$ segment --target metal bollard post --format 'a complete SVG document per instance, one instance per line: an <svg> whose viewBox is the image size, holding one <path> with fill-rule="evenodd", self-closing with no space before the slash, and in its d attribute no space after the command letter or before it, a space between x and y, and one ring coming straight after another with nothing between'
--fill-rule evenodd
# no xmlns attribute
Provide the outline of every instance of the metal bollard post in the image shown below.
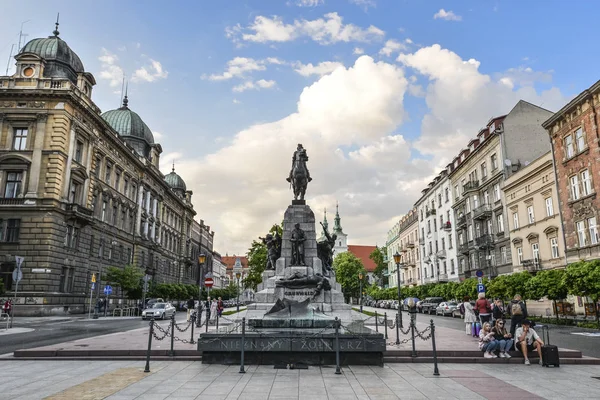
<svg viewBox="0 0 600 400"><path fill-rule="evenodd" d="M171 340L169 356L173 357L174 355L174 339L175 319L175 315L174 313L171 317Z"/></svg>
<svg viewBox="0 0 600 400"><path fill-rule="evenodd" d="M219 324L219 313L217 310L216 319L216 332L218 332Z"/></svg>
<svg viewBox="0 0 600 400"><path fill-rule="evenodd" d="M196 327L199 328L202 326L202 308L199 304L196 314Z"/></svg>
<svg viewBox="0 0 600 400"><path fill-rule="evenodd" d="M210 314L210 309L211 308L207 307L206 314L206 322L205 320L206 326L206 332L208 332L209 323L211 312Z"/></svg>
<svg viewBox="0 0 600 400"><path fill-rule="evenodd" d="M433 375L435 376L439 376L438 364L437 359L437 354L435 340L435 328L433 319L431 319L430 321L430 325L432 344L433 353L434 365L434 371Z"/></svg>
<svg viewBox="0 0 600 400"><path fill-rule="evenodd" d="M190 344L194 344L196 343L194 340L194 328L196 317L196 313L193 313L191 316L191 331Z"/></svg>
<svg viewBox="0 0 600 400"><path fill-rule="evenodd" d="M387 341L388 337L388 328L387 317L387 313L384 313L384 317L385 333L385 338Z"/></svg>
<svg viewBox="0 0 600 400"><path fill-rule="evenodd" d="M375 322L376 332L380 332L378 330L378 315L376 310L375 313Z"/></svg>
<svg viewBox="0 0 600 400"><path fill-rule="evenodd" d="M411 330L412 350L411 356L414 357L418 356L417 355L416 353L415 342L415 316L414 312L411 311L410 317Z"/></svg>
<svg viewBox="0 0 600 400"><path fill-rule="evenodd" d="M395 326L396 328L396 345L399 345L400 343L399 335L400 333L399 329L400 321L399 313L397 313L396 316Z"/></svg>
<svg viewBox="0 0 600 400"><path fill-rule="evenodd" d="M340 321L337 316L334 323L335 325L335 336L336 358L336 369L335 374L341 374L340 361L340 352L339 333Z"/></svg>
<svg viewBox="0 0 600 400"><path fill-rule="evenodd" d="M245 318L246 317L242 318L242 325L241 346L240 365L240 369L239 373L245 373L244 367L244 363L245 343Z"/></svg>
<svg viewBox="0 0 600 400"><path fill-rule="evenodd" d="M154 319L152 316L149 324L150 330L149 329L148 346L146 358L146 363L144 371L146 373L150 372L150 356L152 343L153 331L154 323Z"/></svg>

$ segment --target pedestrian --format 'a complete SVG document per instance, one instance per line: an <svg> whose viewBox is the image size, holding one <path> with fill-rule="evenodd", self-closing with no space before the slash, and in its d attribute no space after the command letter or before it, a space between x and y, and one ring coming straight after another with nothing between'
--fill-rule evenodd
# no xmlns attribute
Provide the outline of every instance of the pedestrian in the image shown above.
<svg viewBox="0 0 600 400"><path fill-rule="evenodd" d="M473 307L470 302L469 296L465 296L461 305L461 312L464 313L464 320L466 333L467 335L471 334L475 337L473 326L477 321Z"/></svg>
<svg viewBox="0 0 600 400"><path fill-rule="evenodd" d="M489 302L486 298L484 293L479 293L477 302L476 300L475 308L479 315L480 322L482 326L486 322L490 322L492 309Z"/></svg>
<svg viewBox="0 0 600 400"><path fill-rule="evenodd" d="M223 312L224 306L224 304L221 297L218 297L217 306L217 308L218 316L221 317Z"/></svg>
<svg viewBox="0 0 600 400"><path fill-rule="evenodd" d="M510 333L506 330L505 325L505 321L502 319L496 319L495 325L492 331L496 340L498 344L499 356L501 358L511 358L508 352L513 348L514 342Z"/></svg>
<svg viewBox="0 0 600 400"><path fill-rule="evenodd" d="M514 339L516 334L516 329L520 326L523 320L527 319L528 315L527 309L525 304L522 300L521 294L516 294L511 302L510 308L511 314L511 322L510 333Z"/></svg>
<svg viewBox="0 0 600 400"><path fill-rule="evenodd" d="M492 307L492 313L493 323L495 324L497 320L504 320L504 308L501 299L497 298L496 298Z"/></svg>
<svg viewBox="0 0 600 400"><path fill-rule="evenodd" d="M544 344L540 337L531 326L531 322L525 318L521 322L521 326L516 331L516 349L522 353L525 359L524 364L530 366L530 362L528 358L528 354L536 350L539 356L539 364L543 366L542 353L542 347Z"/></svg>
<svg viewBox="0 0 600 400"><path fill-rule="evenodd" d="M191 319L191 315L193 311L195 304L195 302L193 298L190 298L187 302L187 321L190 321Z"/></svg>
<svg viewBox="0 0 600 400"><path fill-rule="evenodd" d="M12 302L9 298L8 300L6 300L3 306L3 313L9 314L10 315L12 307Z"/></svg>
<svg viewBox="0 0 600 400"><path fill-rule="evenodd" d="M210 319L214 321L216 319L217 315L217 300L215 299L214 298L210 304L210 315L211 315Z"/></svg>

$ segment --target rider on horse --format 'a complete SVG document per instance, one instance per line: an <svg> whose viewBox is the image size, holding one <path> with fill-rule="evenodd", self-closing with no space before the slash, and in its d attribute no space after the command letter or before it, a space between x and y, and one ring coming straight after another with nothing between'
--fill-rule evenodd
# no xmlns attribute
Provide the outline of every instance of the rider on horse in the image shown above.
<svg viewBox="0 0 600 400"><path fill-rule="evenodd" d="M307 178L308 182L312 181L312 178L310 177L310 173L306 165L307 160L308 162L308 157L306 151L306 149L304 149L302 144L298 144L297 149L294 153L292 159L292 167L290 171L289 176L286 180L289 182L291 182L293 178L292 176L294 164L295 161L299 161L303 163L307 173Z"/></svg>

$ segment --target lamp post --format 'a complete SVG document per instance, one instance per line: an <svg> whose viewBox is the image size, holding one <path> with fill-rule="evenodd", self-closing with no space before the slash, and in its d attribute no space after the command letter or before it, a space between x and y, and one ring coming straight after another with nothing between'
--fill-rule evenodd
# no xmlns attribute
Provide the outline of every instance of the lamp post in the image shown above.
<svg viewBox="0 0 600 400"><path fill-rule="evenodd" d="M199 282L198 287L199 285L198 307L196 322L196 326L199 327L201 326L201 313L202 307L201 303L202 275L203 270L205 261L206 261L206 256L204 253L200 253L198 257L198 261L200 265L199 268Z"/></svg>
<svg viewBox="0 0 600 400"><path fill-rule="evenodd" d="M399 321L401 327L403 327L401 309L403 304L401 297L400 276L400 267L401 255L396 251L397 252L393 255L394 261L396 265L397 283L397 294L399 303L398 304L398 323Z"/></svg>
<svg viewBox="0 0 600 400"><path fill-rule="evenodd" d="M358 276L359 277L360 291L360 311L362 314L363 310L363 274L361 271Z"/></svg>
<svg viewBox="0 0 600 400"><path fill-rule="evenodd" d="M241 273L240 272L236 272L237 286L237 302L236 300L237 311L239 314L239 294L240 290L239 289Z"/></svg>

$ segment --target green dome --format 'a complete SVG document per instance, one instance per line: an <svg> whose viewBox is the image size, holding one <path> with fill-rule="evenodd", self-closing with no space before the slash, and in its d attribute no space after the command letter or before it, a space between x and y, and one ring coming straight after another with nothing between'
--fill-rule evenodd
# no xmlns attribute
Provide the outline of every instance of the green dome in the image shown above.
<svg viewBox="0 0 600 400"><path fill-rule="evenodd" d="M77 81L77 73L84 73L84 66L77 54L67 45L67 43L58 37L58 31L55 31L56 35L45 38L37 38L30 41L23 47L19 54L30 53L37 55L46 60L46 65L44 73L44 77L63 78L67 78L76 83Z"/></svg>
<svg viewBox="0 0 600 400"><path fill-rule="evenodd" d="M154 144L154 140L153 135L150 129L144 122L138 114L130 110L127 105L128 101L126 95L123 102L123 106L115 110L110 110L101 114L101 117L121 136L125 139L129 137L143 140L149 145Z"/></svg>
<svg viewBox="0 0 600 400"><path fill-rule="evenodd" d="M172 172L165 176L164 180L172 189L186 191L186 185L183 179L174 171L174 166Z"/></svg>

